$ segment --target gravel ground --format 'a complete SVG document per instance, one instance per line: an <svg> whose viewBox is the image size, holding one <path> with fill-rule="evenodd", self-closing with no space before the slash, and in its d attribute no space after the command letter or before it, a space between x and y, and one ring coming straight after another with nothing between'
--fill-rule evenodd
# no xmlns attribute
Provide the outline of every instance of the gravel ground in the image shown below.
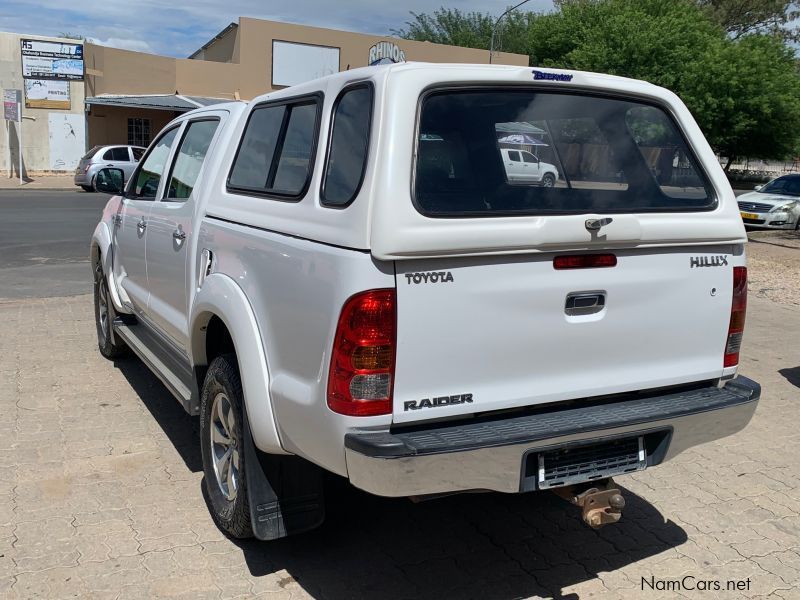
<svg viewBox="0 0 800 600"><path fill-rule="evenodd" d="M747 247L748 265L749 294L769 299L775 302L796 307L800 305L800 231L776 231L758 232L750 231L749 235L750 243Z"/></svg>

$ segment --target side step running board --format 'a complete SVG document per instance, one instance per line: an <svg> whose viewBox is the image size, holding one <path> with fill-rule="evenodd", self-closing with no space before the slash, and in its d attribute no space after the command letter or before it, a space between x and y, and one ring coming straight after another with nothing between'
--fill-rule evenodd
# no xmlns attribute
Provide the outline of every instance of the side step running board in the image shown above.
<svg viewBox="0 0 800 600"><path fill-rule="evenodd" d="M196 414L190 389L181 380L146 344L137 334L136 330L139 325L126 325L120 320L115 320L114 325L115 334L119 336L158 377L189 414Z"/></svg>

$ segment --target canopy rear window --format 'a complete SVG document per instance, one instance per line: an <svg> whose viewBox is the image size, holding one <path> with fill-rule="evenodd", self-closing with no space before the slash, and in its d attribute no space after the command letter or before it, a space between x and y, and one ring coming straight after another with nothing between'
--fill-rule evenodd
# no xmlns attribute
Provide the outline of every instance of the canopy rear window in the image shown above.
<svg viewBox="0 0 800 600"><path fill-rule="evenodd" d="M631 100L609 97L523 90L469 90L434 91L423 99L418 132L414 193L416 208L425 215L438 217L694 211L710 210L716 205L713 190L674 121L660 107Z"/></svg>

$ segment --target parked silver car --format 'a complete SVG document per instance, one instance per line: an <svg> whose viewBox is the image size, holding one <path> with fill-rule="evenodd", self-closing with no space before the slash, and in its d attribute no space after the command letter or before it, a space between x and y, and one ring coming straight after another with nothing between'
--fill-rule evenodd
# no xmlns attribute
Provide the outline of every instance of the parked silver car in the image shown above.
<svg viewBox="0 0 800 600"><path fill-rule="evenodd" d="M741 216L746 226L760 228L800 230L800 174L791 174L777 178L762 186L756 186L755 191L744 194L737 198Z"/></svg>
<svg viewBox="0 0 800 600"><path fill-rule="evenodd" d="M82 157L75 172L74 183L88 192L94 191L94 181L96 173L102 168L109 167L119 168L124 172L125 182L131 175L136 165L143 155L146 148L136 146L118 145L104 145L94 147Z"/></svg>

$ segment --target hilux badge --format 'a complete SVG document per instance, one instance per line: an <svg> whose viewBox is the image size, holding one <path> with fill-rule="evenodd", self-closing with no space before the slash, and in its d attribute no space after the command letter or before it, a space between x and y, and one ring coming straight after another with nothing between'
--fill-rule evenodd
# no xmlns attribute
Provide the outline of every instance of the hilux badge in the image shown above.
<svg viewBox="0 0 800 600"><path fill-rule="evenodd" d="M706 256L690 257L690 268L728 266L727 255L718 255L712 257Z"/></svg>

